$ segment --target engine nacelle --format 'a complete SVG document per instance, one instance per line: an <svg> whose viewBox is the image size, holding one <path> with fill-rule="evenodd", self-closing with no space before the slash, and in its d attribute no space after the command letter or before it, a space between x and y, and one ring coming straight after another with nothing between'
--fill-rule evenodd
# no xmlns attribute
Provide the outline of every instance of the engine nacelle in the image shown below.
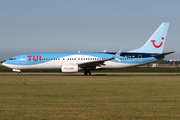
<svg viewBox="0 0 180 120"><path fill-rule="evenodd" d="M61 68L61 72L64 73L71 73L78 72L78 65L62 65Z"/></svg>
<svg viewBox="0 0 180 120"><path fill-rule="evenodd" d="M21 70L17 69L12 69L12 71L17 72L21 72Z"/></svg>

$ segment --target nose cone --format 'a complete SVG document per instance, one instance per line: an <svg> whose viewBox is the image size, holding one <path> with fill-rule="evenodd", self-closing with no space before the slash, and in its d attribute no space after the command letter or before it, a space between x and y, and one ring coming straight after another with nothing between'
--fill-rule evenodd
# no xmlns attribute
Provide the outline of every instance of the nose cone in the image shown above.
<svg viewBox="0 0 180 120"><path fill-rule="evenodd" d="M7 60L4 60L4 62L3 60L1 64L3 64L1 65L7 67L8 63L7 65Z"/></svg>
<svg viewBox="0 0 180 120"><path fill-rule="evenodd" d="M4 66L5 66L5 63L4 62L0 63Z"/></svg>

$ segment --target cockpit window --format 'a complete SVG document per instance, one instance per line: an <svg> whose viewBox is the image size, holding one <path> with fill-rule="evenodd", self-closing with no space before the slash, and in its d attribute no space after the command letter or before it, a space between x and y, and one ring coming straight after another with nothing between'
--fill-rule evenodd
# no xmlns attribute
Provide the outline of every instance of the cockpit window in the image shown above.
<svg viewBox="0 0 180 120"><path fill-rule="evenodd" d="M16 58L11 58L8 60L16 60Z"/></svg>

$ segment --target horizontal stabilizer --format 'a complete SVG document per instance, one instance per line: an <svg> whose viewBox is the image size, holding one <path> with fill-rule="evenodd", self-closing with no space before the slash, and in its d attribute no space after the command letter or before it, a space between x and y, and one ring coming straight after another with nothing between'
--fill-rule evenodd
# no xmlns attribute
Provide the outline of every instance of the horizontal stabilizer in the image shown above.
<svg viewBox="0 0 180 120"><path fill-rule="evenodd" d="M170 52L161 54L152 55L152 57L158 57L165 56L176 52L174 51Z"/></svg>

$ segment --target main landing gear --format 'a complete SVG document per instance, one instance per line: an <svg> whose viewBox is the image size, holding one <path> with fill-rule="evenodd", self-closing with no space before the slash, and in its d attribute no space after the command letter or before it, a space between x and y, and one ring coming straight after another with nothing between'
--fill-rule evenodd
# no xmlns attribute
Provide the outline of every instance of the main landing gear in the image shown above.
<svg viewBox="0 0 180 120"><path fill-rule="evenodd" d="M89 70L85 70L84 75L89 75L87 76L91 75L91 72Z"/></svg>
<svg viewBox="0 0 180 120"><path fill-rule="evenodd" d="M20 72L17 74L20 76L23 74Z"/></svg>

